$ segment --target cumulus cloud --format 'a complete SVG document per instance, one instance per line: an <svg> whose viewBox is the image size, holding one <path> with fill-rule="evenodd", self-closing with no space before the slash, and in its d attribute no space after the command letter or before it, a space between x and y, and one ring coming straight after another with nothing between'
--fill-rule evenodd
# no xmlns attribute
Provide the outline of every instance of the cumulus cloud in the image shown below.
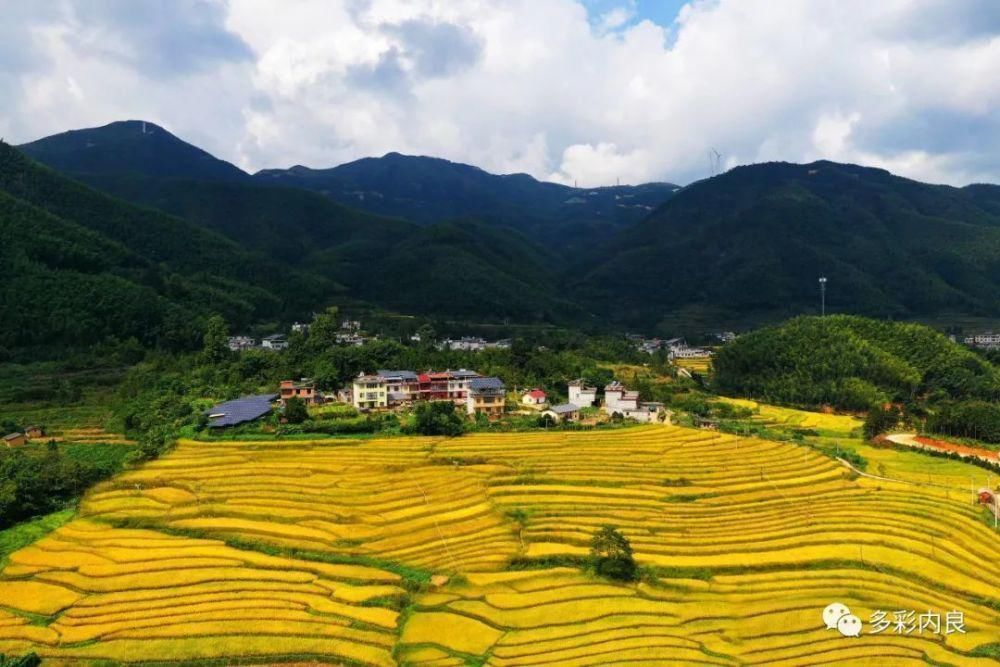
<svg viewBox="0 0 1000 667"><path fill-rule="evenodd" d="M16 141L121 118L146 117L248 169L305 164L321 167L391 151L442 156L498 172L525 171L538 177L583 185L662 180L684 183L707 175L711 148L721 151L725 166L765 160L803 161L824 158L883 166L907 176L938 182L1000 181L1000 10L995 0L693 0L669 27L647 21L635 0L294 0L233 0L136 3L125 0L61 0L43 4L0 0L6 19L0 27L0 94L12 102L0 110L0 131Z"/></svg>

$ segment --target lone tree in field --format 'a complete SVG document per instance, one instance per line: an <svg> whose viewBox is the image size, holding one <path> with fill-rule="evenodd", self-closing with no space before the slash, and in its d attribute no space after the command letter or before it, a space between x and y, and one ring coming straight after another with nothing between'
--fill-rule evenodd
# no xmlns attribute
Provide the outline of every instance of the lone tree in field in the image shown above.
<svg viewBox="0 0 1000 667"><path fill-rule="evenodd" d="M306 404L301 398L296 397L292 397L287 400L284 410L284 416L287 422L291 424L298 424L302 423L308 419L308 410Z"/></svg>
<svg viewBox="0 0 1000 667"><path fill-rule="evenodd" d="M605 525L596 531L591 541L591 561L595 571L600 575L613 579L624 581L630 581L635 579L637 574L637 568L629 540L616 528L611 525Z"/></svg>

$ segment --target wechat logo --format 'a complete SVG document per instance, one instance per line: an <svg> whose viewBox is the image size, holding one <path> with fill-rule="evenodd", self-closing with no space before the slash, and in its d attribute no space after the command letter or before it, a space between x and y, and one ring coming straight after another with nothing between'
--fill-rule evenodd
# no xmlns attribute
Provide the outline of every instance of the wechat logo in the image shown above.
<svg viewBox="0 0 1000 667"><path fill-rule="evenodd" d="M832 603L824 609L822 615L826 629L834 629L840 632L844 637L858 637L861 635L862 625L860 618L852 614L846 605L839 603Z"/></svg>

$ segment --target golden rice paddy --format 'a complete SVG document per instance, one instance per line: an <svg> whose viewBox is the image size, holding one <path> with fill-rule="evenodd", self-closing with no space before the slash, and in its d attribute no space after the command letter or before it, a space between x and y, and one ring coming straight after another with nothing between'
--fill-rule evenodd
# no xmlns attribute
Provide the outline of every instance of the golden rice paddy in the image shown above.
<svg viewBox="0 0 1000 667"><path fill-rule="evenodd" d="M469 435L453 439L411 438L314 442L182 442L168 456L95 487L81 505L80 518L13 556L0 578L0 652L36 651L53 661L180 662L195 660L322 661L353 665L617 665L992 664L1000 636L1000 539L967 495L858 477L839 463L806 447L670 426L650 426L608 431ZM866 624L875 610L963 611L966 633L870 633L848 638L824 627L820 613L831 601L846 604ZM597 579L576 566L596 528L609 522L624 531L650 576L641 583L623 584ZM395 571L448 575L449 583L408 588Z"/></svg>

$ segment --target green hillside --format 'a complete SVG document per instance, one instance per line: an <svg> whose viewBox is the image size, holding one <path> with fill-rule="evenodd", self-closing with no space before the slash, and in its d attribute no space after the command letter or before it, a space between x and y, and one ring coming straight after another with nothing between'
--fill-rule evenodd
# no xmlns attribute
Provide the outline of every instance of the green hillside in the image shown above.
<svg viewBox="0 0 1000 667"><path fill-rule="evenodd" d="M275 262L249 252L225 238L186 221L159 212L130 205L75 183L32 161L13 148L0 143L0 231L3 241L0 253L7 268L0 311L4 324L0 346L9 347L82 346L113 336L119 339L134 337L146 345L187 346L196 344L205 314L219 312L235 325L277 316L318 302L329 287L321 278L294 272Z"/></svg>
<svg viewBox="0 0 1000 667"><path fill-rule="evenodd" d="M983 203L986 197L964 189L928 185L893 176L882 170L825 162L806 165L775 163L742 167L685 188L648 219L622 233L612 244L596 249L574 267L571 287L604 314L635 326L654 326L666 316L676 319L705 317L718 326L744 326L819 310L818 277L829 277L828 310L883 317L912 318L954 313L982 316L996 315L1000 307L1000 215Z"/></svg>
<svg viewBox="0 0 1000 667"><path fill-rule="evenodd" d="M865 410L875 403L936 401L948 398L996 400L1000 395L1000 370L978 355L924 325L881 321L851 316L799 317L779 325L754 331L719 349L713 361L715 386L720 393L770 402L810 406L828 405L849 410Z"/></svg>

